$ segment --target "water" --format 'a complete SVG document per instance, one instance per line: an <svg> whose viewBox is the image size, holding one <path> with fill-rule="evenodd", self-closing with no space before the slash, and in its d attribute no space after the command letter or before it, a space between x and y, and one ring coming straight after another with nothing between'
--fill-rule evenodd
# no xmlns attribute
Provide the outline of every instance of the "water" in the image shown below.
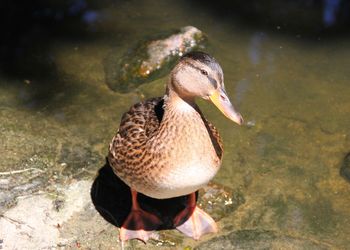
<svg viewBox="0 0 350 250"><path fill-rule="evenodd" d="M108 145L118 126L121 115L134 103L142 99L163 94L166 78L160 79L145 85L129 94L120 94L110 91L104 82L103 61L110 52L121 54L138 40L156 33L189 25L193 25L206 33L209 39L207 51L219 61L224 71L226 89L233 102L237 106L248 125L239 127L228 120L211 105L202 101L198 102L206 116L217 126L224 140L225 150L223 165L214 181L243 193L246 201L237 211L224 220L223 225L230 224L236 229L261 229L281 231L286 235L321 243L334 248L344 248L349 245L350 223L350 184L339 175L339 169L343 158L350 149L349 124L350 99L349 74L350 56L349 36L343 35L324 36L315 34L308 36L304 33L288 29L285 24L265 26L245 23L226 14L222 15L205 4L182 1L139 1L92 4L88 5L83 1L76 1L74 5L55 14L59 20L72 17L72 27L62 21L62 27L69 31L67 35L54 34L40 50L35 45L21 62L21 57L0 75L1 133L4 140L0 148L3 160L0 164L0 170L5 171L14 166L21 167L25 159L38 154L55 173L61 171L62 163L70 165L68 173L76 173L78 168L84 167L93 174L103 162ZM75 27L79 30L78 34L70 36ZM329 14L324 14L328 26L330 21Z"/></svg>

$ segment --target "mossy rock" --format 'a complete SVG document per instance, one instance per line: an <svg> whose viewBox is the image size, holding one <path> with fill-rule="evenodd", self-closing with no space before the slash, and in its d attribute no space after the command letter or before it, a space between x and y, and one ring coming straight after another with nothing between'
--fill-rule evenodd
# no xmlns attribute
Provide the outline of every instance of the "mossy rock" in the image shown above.
<svg viewBox="0 0 350 250"><path fill-rule="evenodd" d="M177 30L154 36L149 39L146 39L137 43L137 45L126 51L123 56L119 57L112 53L108 56L104 62L105 76L106 82L110 89L123 93L128 92L136 88L140 85L154 80L168 74L179 57L186 53L203 48L206 37L203 32L196 28L191 26L187 26Z"/></svg>

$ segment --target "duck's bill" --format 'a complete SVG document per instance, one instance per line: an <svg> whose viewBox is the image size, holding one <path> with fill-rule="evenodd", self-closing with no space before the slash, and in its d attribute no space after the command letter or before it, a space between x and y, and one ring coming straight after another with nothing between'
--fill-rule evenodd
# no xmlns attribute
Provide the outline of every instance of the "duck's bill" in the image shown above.
<svg viewBox="0 0 350 250"><path fill-rule="evenodd" d="M240 125L243 124L243 119L240 113L236 111L229 99L224 89L217 89L213 94L209 96L209 98L214 105L228 118L233 121Z"/></svg>

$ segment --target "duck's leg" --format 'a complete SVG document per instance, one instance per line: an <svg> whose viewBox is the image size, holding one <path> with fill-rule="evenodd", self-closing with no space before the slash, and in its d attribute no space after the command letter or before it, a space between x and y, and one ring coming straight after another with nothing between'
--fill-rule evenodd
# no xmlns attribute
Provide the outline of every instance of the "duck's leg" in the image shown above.
<svg viewBox="0 0 350 250"><path fill-rule="evenodd" d="M156 216L152 214L141 209L137 201L137 192L131 189L132 201L132 207L130 212L128 216L121 227L119 236L121 241L125 241L131 239L138 239L144 242L151 238L157 238L157 233L153 231L158 228L161 223L160 219Z"/></svg>
<svg viewBox="0 0 350 250"><path fill-rule="evenodd" d="M196 206L196 197L195 193L190 194L190 195L187 207L183 210L176 216L174 220L174 224L178 230L188 236L198 240L202 235L213 232L217 232L217 226L214 220L206 213L201 209ZM180 224L187 215L190 214L192 215L182 224Z"/></svg>

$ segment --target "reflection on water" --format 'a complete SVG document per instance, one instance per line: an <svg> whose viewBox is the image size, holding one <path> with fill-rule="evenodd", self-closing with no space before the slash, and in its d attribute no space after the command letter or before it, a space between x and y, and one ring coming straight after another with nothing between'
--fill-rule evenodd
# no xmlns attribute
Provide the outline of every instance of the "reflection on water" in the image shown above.
<svg viewBox="0 0 350 250"><path fill-rule="evenodd" d="M335 24L337 20L337 14L339 10L341 2L341 0L324 0L323 19L323 21L326 27L331 26Z"/></svg>
<svg viewBox="0 0 350 250"><path fill-rule="evenodd" d="M252 64L255 65L259 64L261 60L261 49L262 44L265 40L266 39L266 35L263 33L255 33L252 37L250 43L249 56Z"/></svg>
<svg viewBox="0 0 350 250"><path fill-rule="evenodd" d="M299 12L293 12L298 1L287 1L282 12L295 16L290 24L284 19L278 19L280 13L255 3L252 13L259 13L254 20L249 21L236 15L237 10L246 13L249 4L242 6L239 1L217 1L218 8L213 8L210 2L166 1L93 1L76 0L61 3L36 1L18 8L17 2L8 2L8 9L22 15L4 30L4 38L1 42L0 61L2 66L0 76L1 134L4 141L0 145L0 152L6 152L0 165L2 170L18 165L25 159L35 154L49 162L54 170L65 163L73 174L76 161L75 152L87 162L87 170L94 172L103 163L108 143L116 130L122 113L133 103L142 99L163 94L166 77L145 85L131 93L121 94L110 91L104 82L103 60L111 53L122 54L139 40L162 31L192 25L204 31L209 37L208 51L220 62L224 70L227 91L250 126L237 127L225 119L213 106L199 102L206 116L217 125L224 139L225 151L223 166L216 178L217 182L238 190L245 196L246 203L224 221L236 230L255 229L280 230L284 233L339 248L345 248L349 243L350 185L338 174L342 159L350 149L349 127L350 123L350 90L349 86L350 42L344 29L337 26L349 23L349 17L345 14L350 5L341 0L308 1L306 11L313 7L304 32L295 28L304 26L304 15L296 27ZM12 14L5 13L2 18L13 21ZM340 33L322 33L332 27ZM281 5L280 1L271 1L271 6ZM262 19L266 20L267 26L259 25ZM312 35L308 36L310 24L313 28ZM313 38L315 30L321 31ZM235 9L230 16L231 7ZM282 21L276 26L277 19Z"/></svg>

